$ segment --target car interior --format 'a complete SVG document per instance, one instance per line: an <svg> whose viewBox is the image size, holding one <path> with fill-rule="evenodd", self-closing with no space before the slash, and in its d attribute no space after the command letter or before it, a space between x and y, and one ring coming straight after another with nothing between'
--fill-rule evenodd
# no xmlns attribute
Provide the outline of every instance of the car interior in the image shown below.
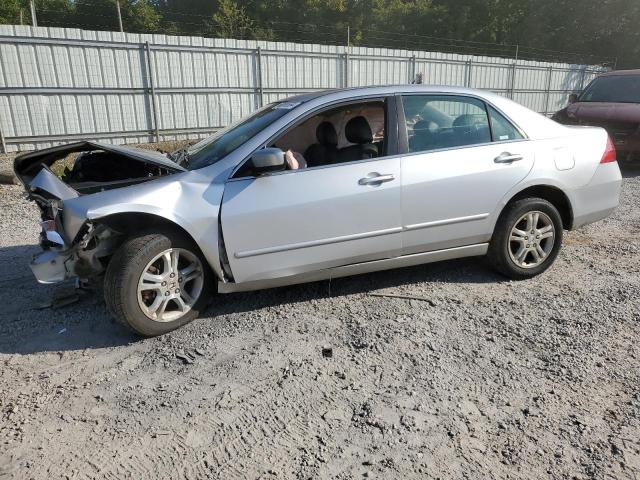
<svg viewBox="0 0 640 480"><path fill-rule="evenodd" d="M381 99L343 105L323 111L310 117L286 131L267 146L285 151L286 170L296 170L343 163L386 156L388 149L385 136L386 127L385 104ZM464 97L431 96L409 96L403 98L409 152L418 152L488 143L493 140L486 106L481 101ZM522 138L517 129L489 106L495 134L499 133L497 141ZM236 174L236 178L253 175L249 161Z"/></svg>
<svg viewBox="0 0 640 480"><path fill-rule="evenodd" d="M383 101L374 101L347 105L324 111L306 120L286 132L270 145L285 151L300 152L304 158L307 168L348 162L384 156L386 147L385 142L385 106Z"/></svg>
<svg viewBox="0 0 640 480"><path fill-rule="evenodd" d="M413 104L404 104L409 148L409 152L417 152L491 142L491 134L486 111L483 106L470 103L439 99L429 100L424 97L418 97L408 100Z"/></svg>

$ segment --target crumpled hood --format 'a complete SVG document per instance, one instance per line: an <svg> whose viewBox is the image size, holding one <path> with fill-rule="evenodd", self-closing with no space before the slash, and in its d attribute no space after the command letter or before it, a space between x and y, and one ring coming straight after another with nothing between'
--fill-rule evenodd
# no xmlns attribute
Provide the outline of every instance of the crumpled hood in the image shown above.
<svg viewBox="0 0 640 480"><path fill-rule="evenodd" d="M116 153L132 160L141 162L165 168L175 172L187 170L171 160L164 154L159 152L135 148L90 141L81 141L26 153L16 157L14 161L14 172L25 186L40 170L44 166L48 167L58 160L66 156L71 153L80 152L87 152L99 150Z"/></svg>
<svg viewBox="0 0 640 480"><path fill-rule="evenodd" d="M640 123L640 104L630 103L615 103L593 102L577 102L567 106L567 116L573 120L613 122Z"/></svg>

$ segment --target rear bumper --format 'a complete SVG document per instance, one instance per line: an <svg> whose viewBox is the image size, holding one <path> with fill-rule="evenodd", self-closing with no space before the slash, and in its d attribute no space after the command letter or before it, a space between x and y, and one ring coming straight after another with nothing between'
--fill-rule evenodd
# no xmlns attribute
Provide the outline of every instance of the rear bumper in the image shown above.
<svg viewBox="0 0 640 480"><path fill-rule="evenodd" d="M46 250L34 256L30 264L31 269L38 282L46 284L57 283L63 281L71 276L67 267L67 263L72 260L72 255L66 256L55 251L51 250Z"/></svg>
<svg viewBox="0 0 640 480"><path fill-rule="evenodd" d="M574 229L603 219L609 216L615 209L618 206L622 179L621 173L617 161L598 165L595 173L590 182L586 185L573 191L573 208L574 218L572 228Z"/></svg>

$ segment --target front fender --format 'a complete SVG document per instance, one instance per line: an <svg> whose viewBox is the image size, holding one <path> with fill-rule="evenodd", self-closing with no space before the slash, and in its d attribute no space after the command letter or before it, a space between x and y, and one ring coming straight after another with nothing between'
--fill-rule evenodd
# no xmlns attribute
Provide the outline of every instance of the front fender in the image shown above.
<svg viewBox="0 0 640 480"><path fill-rule="evenodd" d="M154 215L170 221L185 230L197 244L211 267L218 276L222 278L218 246L218 219L224 186L196 172L186 172L157 180L124 188L83 196L65 201L63 205L63 224L65 232L69 238L75 238L82 227L87 221L92 221L118 214L136 213Z"/></svg>

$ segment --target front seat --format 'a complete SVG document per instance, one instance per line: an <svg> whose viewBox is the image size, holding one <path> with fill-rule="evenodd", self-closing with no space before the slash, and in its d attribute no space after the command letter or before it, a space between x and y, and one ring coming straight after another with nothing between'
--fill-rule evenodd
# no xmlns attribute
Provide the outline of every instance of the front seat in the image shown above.
<svg viewBox="0 0 640 480"><path fill-rule="evenodd" d="M437 148L435 144L435 138L436 136L430 127L433 122L421 120L414 124L413 129L413 135L409 140L409 150L412 152L431 150Z"/></svg>
<svg viewBox="0 0 640 480"><path fill-rule="evenodd" d="M316 135L317 143L311 145L305 150L304 155L308 167L330 164L336 161L338 151L337 147L338 141L337 133L332 123L325 121L319 124L316 129Z"/></svg>
<svg viewBox="0 0 640 480"><path fill-rule="evenodd" d="M345 135L348 142L356 144L338 150L338 162L348 162L377 157L379 154L377 146L372 143L373 137L372 131L368 122L364 116L356 116L348 121L345 127Z"/></svg>

